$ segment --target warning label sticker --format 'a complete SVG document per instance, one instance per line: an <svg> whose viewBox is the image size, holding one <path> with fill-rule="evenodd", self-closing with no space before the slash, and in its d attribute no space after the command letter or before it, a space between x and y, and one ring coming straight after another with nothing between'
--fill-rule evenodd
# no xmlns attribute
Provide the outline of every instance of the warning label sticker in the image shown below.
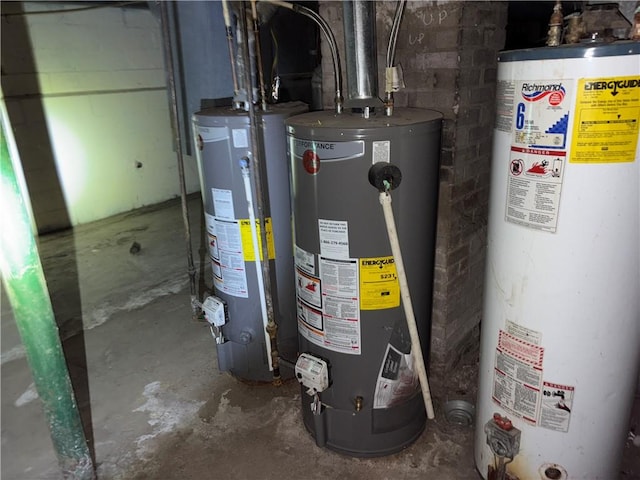
<svg viewBox="0 0 640 480"><path fill-rule="evenodd" d="M511 112L512 141L509 162L506 169L508 180L505 211L505 220L531 228L556 233L560 199L566 155L568 129L570 113L568 96L571 92L570 84L557 80L529 80L516 83L513 93L505 85L503 94L505 103L509 97L513 98L513 108ZM503 105L505 113L510 111Z"/></svg>
<svg viewBox="0 0 640 480"><path fill-rule="evenodd" d="M310 329L310 332L301 332L314 343L321 345L324 345L323 334L324 327L323 326L323 317L321 311L320 311L309 306L298 300L298 320L304 322L304 328Z"/></svg>
<svg viewBox="0 0 640 480"><path fill-rule="evenodd" d="M505 212L505 220L531 228L555 233L557 229L558 216L564 169L566 158L566 151L526 148L512 146L508 168L508 179Z"/></svg>
<svg viewBox="0 0 640 480"><path fill-rule="evenodd" d="M543 391L539 424L541 427L560 432L568 432L573 400L575 391L575 387L543 381Z"/></svg>
<svg viewBox="0 0 640 480"><path fill-rule="evenodd" d="M310 275L297 268L296 271L296 286L298 298L308 304L317 308L321 308L322 304L321 299L321 282L319 278Z"/></svg>
<svg viewBox="0 0 640 480"><path fill-rule="evenodd" d="M393 256L388 256L384 257L361 258L359 275L360 279L360 310L377 310L381 309L394 308L400 306L400 291L395 264Z"/></svg>
<svg viewBox="0 0 640 480"><path fill-rule="evenodd" d="M220 219L206 213L205 219L209 241L209 250L212 260L214 286L219 291L237 297L248 298L248 290L242 241L239 222L235 220Z"/></svg>
<svg viewBox="0 0 640 480"><path fill-rule="evenodd" d="M517 338L503 330L500 330L494 368L494 379L492 395L493 400L504 408L531 424L537 424L537 415L542 383L542 367L544 352L544 348Z"/></svg>
<svg viewBox="0 0 640 480"><path fill-rule="evenodd" d="M296 267L311 275L315 275L315 255L295 245L295 263Z"/></svg>
<svg viewBox="0 0 640 480"><path fill-rule="evenodd" d="M499 349L521 361L538 368L542 368L544 349L537 345L519 339L505 331L501 330L499 334L498 349Z"/></svg>
<svg viewBox="0 0 640 480"><path fill-rule="evenodd" d="M358 259L343 260L320 257L319 267L322 290L322 309L324 324L324 348L344 353L361 354L360 317L358 290Z"/></svg>
<svg viewBox="0 0 640 480"><path fill-rule="evenodd" d="M388 408L400 403L415 393L418 386L418 378L417 374L413 369L413 360L411 354L404 354L391 345L387 345L387 349L379 372L374 395L374 403L373 408L377 409L384 408Z"/></svg>
<svg viewBox="0 0 640 480"><path fill-rule="evenodd" d="M240 219L239 221L245 261L255 261L255 257L253 241L253 235L251 227L251 223L249 219ZM267 245L269 259L275 259L275 248L273 235L271 218L265 218L265 230ZM259 219L255 220L258 243L258 249L260 253L260 260L264 260L263 256L261 228L260 226Z"/></svg>
<svg viewBox="0 0 640 480"><path fill-rule="evenodd" d="M361 351L361 340L358 286L358 259L335 259L319 257L319 269L320 277L316 277L306 272L300 268L296 268L296 283L298 303L298 330L300 334L311 342L324 348L338 352L359 355Z"/></svg>
<svg viewBox="0 0 640 480"><path fill-rule="evenodd" d="M629 76L589 79L579 79L578 84L571 150L569 161L573 163L607 163L634 162L638 144L640 115L640 77Z"/></svg>

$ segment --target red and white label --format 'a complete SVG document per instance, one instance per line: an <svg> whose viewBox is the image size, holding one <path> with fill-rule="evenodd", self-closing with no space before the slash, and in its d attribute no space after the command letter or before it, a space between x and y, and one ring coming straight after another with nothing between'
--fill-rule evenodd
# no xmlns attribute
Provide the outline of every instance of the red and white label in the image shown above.
<svg viewBox="0 0 640 480"><path fill-rule="evenodd" d="M542 368L544 348L522 340L502 330L499 332L498 349L502 350L515 358L532 366Z"/></svg>

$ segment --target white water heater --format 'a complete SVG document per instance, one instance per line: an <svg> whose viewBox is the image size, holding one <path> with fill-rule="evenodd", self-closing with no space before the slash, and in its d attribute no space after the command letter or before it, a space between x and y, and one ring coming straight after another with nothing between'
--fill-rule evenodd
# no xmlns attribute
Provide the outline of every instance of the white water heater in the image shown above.
<svg viewBox="0 0 640 480"><path fill-rule="evenodd" d="M616 479L629 426L629 418L638 376L640 353L640 166L638 144L640 116L640 42L619 42L610 44L598 43L505 52L499 56L497 102L492 171L475 451L476 466L484 479Z"/></svg>

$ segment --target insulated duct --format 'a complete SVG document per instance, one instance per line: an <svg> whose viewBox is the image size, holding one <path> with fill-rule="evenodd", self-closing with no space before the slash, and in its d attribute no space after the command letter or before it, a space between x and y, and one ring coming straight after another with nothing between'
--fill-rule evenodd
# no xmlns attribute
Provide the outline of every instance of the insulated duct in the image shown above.
<svg viewBox="0 0 640 480"><path fill-rule="evenodd" d="M347 79L347 99L344 107L364 110L366 117L370 109L383 106L377 95L378 87L377 77L378 73L377 62L375 24L376 20L375 9L375 2L359 0L345 0L343 4L343 13Z"/></svg>

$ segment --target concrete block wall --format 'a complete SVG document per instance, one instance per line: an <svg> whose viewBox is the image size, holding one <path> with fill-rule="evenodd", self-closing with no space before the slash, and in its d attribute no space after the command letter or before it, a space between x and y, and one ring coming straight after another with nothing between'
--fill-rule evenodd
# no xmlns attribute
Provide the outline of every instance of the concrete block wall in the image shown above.
<svg viewBox="0 0 640 480"><path fill-rule="evenodd" d="M396 62L402 66L406 88L395 94L396 106L426 108L441 111L444 116L441 153L440 183L430 367L432 376L444 378L465 352L478 346L484 276L490 161L491 155L497 52L504 47L508 2L470 1L427 2L411 1L407 4L397 43ZM396 2L376 2L377 17L379 84L382 88L386 50ZM320 2L320 13L330 24L342 49L343 41L342 2ZM334 94L331 62L328 50L323 42L323 100L326 108L331 108Z"/></svg>
<svg viewBox="0 0 640 480"><path fill-rule="evenodd" d="M23 8L26 14L2 16L2 88L18 147L38 229L42 233L107 217L117 213L160 202L179 195L177 164L170 123L160 24L148 9L107 7L75 12L29 14L33 11L75 9L82 5L72 2L3 2L3 13L16 13ZM197 192L199 185L195 160L186 158L187 190Z"/></svg>

